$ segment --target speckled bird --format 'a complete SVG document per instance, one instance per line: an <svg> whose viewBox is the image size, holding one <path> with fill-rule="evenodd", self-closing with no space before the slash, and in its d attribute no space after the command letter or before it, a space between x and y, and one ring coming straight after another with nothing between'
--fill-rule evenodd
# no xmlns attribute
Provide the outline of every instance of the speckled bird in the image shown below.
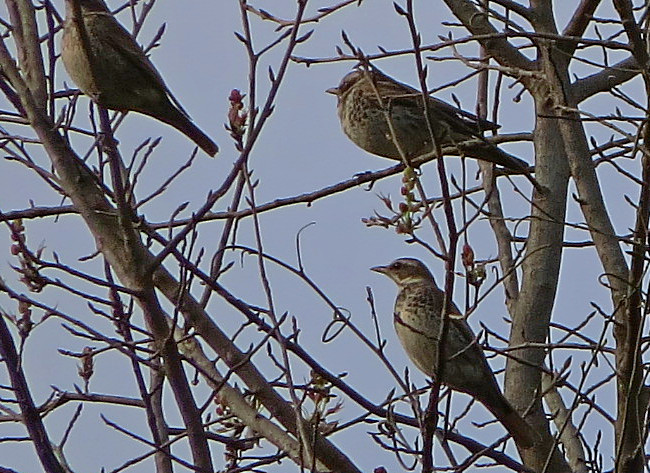
<svg viewBox="0 0 650 473"><path fill-rule="evenodd" d="M399 289L394 308L394 326L400 342L411 360L423 373L435 379L438 367L438 349L445 293L437 287L433 275L421 261L411 258L400 258L385 266L377 266L370 269L387 276L396 283ZM445 359L442 382L453 389L470 395L485 405L506 428L519 447L527 448L533 445L534 437L528 424L503 396L494 375L474 334L456 306L452 302L448 322L448 328L445 340Z"/></svg>
<svg viewBox="0 0 650 473"><path fill-rule="evenodd" d="M428 121L425 112L421 92L388 76L373 66L360 66L343 77L339 85L325 91L336 96L338 116L343 130L350 140L365 151L379 156L402 161L398 144L409 164L416 166L431 158L436 150L432 134L436 144L452 154L461 154L499 165L516 174L523 174L539 192L547 192L532 176L527 163L505 152L483 137L484 132L499 129L498 125L431 96L427 99Z"/></svg>

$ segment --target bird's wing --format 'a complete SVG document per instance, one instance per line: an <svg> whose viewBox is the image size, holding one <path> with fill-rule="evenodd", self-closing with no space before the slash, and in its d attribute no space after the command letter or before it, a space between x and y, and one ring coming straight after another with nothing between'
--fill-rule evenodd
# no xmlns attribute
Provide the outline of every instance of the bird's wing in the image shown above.
<svg viewBox="0 0 650 473"><path fill-rule="evenodd" d="M113 48L119 56L125 59L131 67L136 68L146 78L149 83L155 83L164 90L175 105L189 118L189 116L174 96L166 85L162 77L146 54L130 33L121 25L115 19L111 17L104 26L107 33L105 37L106 44Z"/></svg>
<svg viewBox="0 0 650 473"><path fill-rule="evenodd" d="M498 124L481 118L473 114L441 100L430 96L430 105L435 109L430 111L457 131L472 137L482 138L482 131L495 130L501 127ZM373 80L382 80L383 85L386 86L383 90L393 103L398 103L403 106L413 106L412 96L421 96L421 91L391 78L373 66L372 71Z"/></svg>
<svg viewBox="0 0 650 473"><path fill-rule="evenodd" d="M457 330L458 335L462 338L463 344L465 346L476 343L476 337L473 331L465 319L465 317L456 304L452 302L448 314L449 321Z"/></svg>
<svg viewBox="0 0 650 473"><path fill-rule="evenodd" d="M442 113L445 115L448 121L461 125L469 132L471 131L474 136L479 137L482 131L493 130L500 128L500 125L497 124L488 120L483 119L471 113L454 106L434 97L430 97L430 101L435 107L437 112Z"/></svg>

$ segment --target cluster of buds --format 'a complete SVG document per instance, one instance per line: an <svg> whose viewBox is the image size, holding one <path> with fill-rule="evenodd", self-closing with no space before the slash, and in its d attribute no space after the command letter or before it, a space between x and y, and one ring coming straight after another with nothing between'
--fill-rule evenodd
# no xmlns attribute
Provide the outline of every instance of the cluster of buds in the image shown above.
<svg viewBox="0 0 650 473"><path fill-rule="evenodd" d="M371 217L363 218L362 221L366 226L380 226L384 228L395 227L397 233L410 235L417 229L421 222L421 218L415 216L422 208L421 202L416 199L414 191L417 180L417 175L413 168L409 167L404 170L402 181L402 186L400 192L403 198L396 211L390 197L381 195L379 197L386 207L393 215L389 217L378 214Z"/></svg>
<svg viewBox="0 0 650 473"><path fill-rule="evenodd" d="M475 259L472 247L468 244L464 244L461 257L462 263L465 269L466 276L468 283L478 289L485 280L486 276L485 261L477 262Z"/></svg>
<svg viewBox="0 0 650 473"><path fill-rule="evenodd" d="M215 405L215 412L218 417L228 417L231 415L229 406L223 400L219 394L215 390L213 397L213 401Z"/></svg>
<svg viewBox="0 0 650 473"><path fill-rule="evenodd" d="M256 438L257 434L249 430L244 422L238 418L227 403L218 392L215 391L213 397L215 408L214 412L218 418L214 423L220 425L219 432L224 433L229 432L232 439L239 439L243 436L246 438ZM244 398L251 408L259 412L263 407L255 395L251 393L246 393ZM212 422L210 414L207 421ZM240 447L244 447L243 443ZM251 446L246 448L253 448Z"/></svg>
<svg viewBox="0 0 650 473"><path fill-rule="evenodd" d="M239 460L241 459L241 452L251 449L259 445L259 435L244 424L232 411L226 402L216 390L213 396L213 401L216 405L215 414L219 417L215 424L220 425L219 432L223 434L228 433L229 438L225 445L224 457L228 466L228 470L237 468ZM246 395L245 399L253 409L260 411L261 407L260 403L254 395ZM205 422L211 422L209 414Z"/></svg>
<svg viewBox="0 0 650 473"><path fill-rule="evenodd" d="M364 224L369 227L374 226L379 226L384 228L388 228L396 223L399 219L399 214L398 216L394 210L389 196L379 195L380 200L381 200L391 213L396 215L392 217L387 217L379 214L375 212L375 215L369 217L365 217L361 219Z"/></svg>
<svg viewBox="0 0 650 473"><path fill-rule="evenodd" d="M21 254L25 245L26 239L25 232L24 234L25 229L22 223L22 219L19 219L9 223L9 227L12 233L11 237L14 242L11 247L11 255L17 256Z"/></svg>
<svg viewBox="0 0 650 473"><path fill-rule="evenodd" d="M79 376L83 379L86 386L87 387L90 380L94 372L94 362L93 358L94 352L91 347L85 346L80 356L81 360L81 365L78 366L78 372Z"/></svg>
<svg viewBox="0 0 650 473"><path fill-rule="evenodd" d="M230 133L231 137L235 140L237 149L241 152L243 149L243 135L245 134L248 116L248 113L244 109L243 100L246 94L242 94L238 89L233 89L230 94L229 98L230 104L228 115L229 124L225 127Z"/></svg>
<svg viewBox="0 0 650 473"><path fill-rule="evenodd" d="M26 245L26 240L25 229L20 219L10 222L11 237L14 242L11 247L11 252L13 256L18 256L20 264L20 268L13 268L21 274L20 281L24 283L32 292L41 292L47 283L47 280L39 274L38 270L37 263L44 248L40 248L35 255L29 251Z"/></svg>
<svg viewBox="0 0 650 473"><path fill-rule="evenodd" d="M332 387L331 383L317 373L312 371L312 377L306 389L306 396L314 403L314 411L312 415L312 422L318 425L318 430L322 433L328 433L334 430L338 425L338 421L328 421L327 418L338 412L342 409L342 404L339 400L334 406L329 406L331 399L335 397L330 392Z"/></svg>
<svg viewBox="0 0 650 473"><path fill-rule="evenodd" d="M416 199L414 191L417 180L417 176L415 170L409 166L404 171L402 178L402 186L400 192L403 197L404 201L399 203L399 218L397 224L396 230L398 234L412 234L419 224L419 220L414 218L415 213L421 208L420 202Z"/></svg>
<svg viewBox="0 0 650 473"><path fill-rule="evenodd" d="M28 336L32 329L34 324L32 320L32 315L31 304L27 301L21 300L18 305L19 313L20 315L16 321L20 336L24 339Z"/></svg>

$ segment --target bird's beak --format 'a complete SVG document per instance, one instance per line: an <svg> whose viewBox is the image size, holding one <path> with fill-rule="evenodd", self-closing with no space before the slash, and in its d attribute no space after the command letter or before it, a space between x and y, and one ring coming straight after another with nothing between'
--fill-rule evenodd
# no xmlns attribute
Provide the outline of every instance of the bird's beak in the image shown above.
<svg viewBox="0 0 650 473"><path fill-rule="evenodd" d="M330 88L325 91L326 93L338 96L339 94L339 89L336 87L332 87L334 88Z"/></svg>
<svg viewBox="0 0 650 473"><path fill-rule="evenodd" d="M371 269L371 270L382 274L386 274L388 270L388 266L377 266L369 268Z"/></svg>

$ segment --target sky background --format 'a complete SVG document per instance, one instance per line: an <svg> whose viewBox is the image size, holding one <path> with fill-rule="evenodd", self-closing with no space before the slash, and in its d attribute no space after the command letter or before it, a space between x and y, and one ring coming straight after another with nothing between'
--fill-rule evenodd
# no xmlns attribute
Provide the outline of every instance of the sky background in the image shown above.
<svg viewBox="0 0 650 473"><path fill-rule="evenodd" d="M421 257L442 282L443 264L390 230L366 227L360 219L386 212L377 194L391 195L398 202L401 175L379 181L373 188L359 187L311 204L281 208L260 217L266 253L296 264L295 234L307 224L314 223L301 234L301 250L306 272L369 336L374 332L365 287L372 287L388 357L399 371L408 365L415 384L424 385L425 378L410 365L393 333L391 315L396 289L391 281L368 270L402 256ZM218 187L238 156L224 126L231 88L247 93L249 71L245 50L233 33L242 29L237 1L192 0L181 2L159 0L137 41L147 45L163 22L167 26L160 45L150 56L172 91L197 124L220 145L221 151L214 161L199 153L191 169L174 182L165 194L140 210L150 223L164 222L181 203L190 202L184 218L203 203L208 191ZM250 166L259 182L255 200L262 203L319 189L350 178L357 173L388 167L395 163L367 154L350 143L340 130L334 97L324 93L354 66L350 61L308 67L292 63L277 98L275 110L251 155ZM302 344L333 373L348 373L348 382L377 404L396 386L376 357L347 332L328 344L320 339L333 314L299 279L269 264L278 314L287 312L298 320ZM367 54L378 52L377 45L392 50L411 46L406 23L394 13L391 0L377 0L346 8L316 24L307 25L302 31L315 30L311 39L298 47L295 55L314 58L335 56L342 29ZM68 442L70 464L75 472L109 470L147 449L102 424L100 414L135 430L144 426L142 413L132 409L87 405ZM89 342L72 337L60 327L60 321L51 319L38 326L26 343L24 365L37 403L45 402L53 386L69 391L82 381L76 376L77 360L57 353L59 347L79 352ZM602 269L591 249L567 249L564 256L554 320L574 326L593 310L592 301L609 310L609 294L598 285ZM142 176L137 196L143 197L160 185L188 156L194 145L178 132L150 118L129 114L117 135L125 160L146 137L165 137ZM98 270L98 259L78 264L76 260L95 252L94 242L77 216L63 216L57 222L47 219L25 222L30 247L44 246L47 258L55 251L61 259L90 272ZM58 205L61 200L24 166L0 161L0 211L39 205ZM381 465L398 472L393 455L377 447L366 433L376 427L369 425L331 437L335 444L354 457L365 472ZM134 396L134 380L123 373L129 369L126 358L109 354L98 357L90 391ZM253 257L230 253L225 259L236 264L221 282L248 303L266 305ZM534 124L534 109L527 93L516 103L521 87L504 87L498 120L504 133L529 132ZM635 200L638 190L607 167L598 171L607 185L606 196L619 233L632 225L633 209L622 200L626 192ZM415 2L424 45L438 42L438 35L464 36L464 31L443 24L452 20L442 2ZM507 336L503 290L499 286L469 319L475 331L483 324ZM43 301L112 333L112 325L91 313L85 302L49 288L42 294ZM25 472L40 471L30 443L0 443L0 463ZM468 236L478 259L495 258L496 248L487 222L474 223ZM430 62L429 86L438 87L465 75L469 69L456 61ZM11 267L18 263L10 253L9 231L0 229L0 275L14 290L24 291ZM417 84L413 58L403 57L378 61L379 67L404 83ZM216 296L208 309L221 326L232 333L243 319ZM468 111L474 110L476 80L437 92L437 97L449 101L454 93ZM258 70L259 104L268 90L268 66L276 70L284 49L279 48L263 58ZM53 442L59 442L75 406L69 405L48 416L47 423ZM257 50L276 38L275 24L250 16ZM501 185L507 215L527 215L528 205L505 182ZM272 0L253 3L283 18L292 18L296 2ZM220 222L202 225L199 243L209 249L220 239ZM429 195L439 195L438 179L433 165L425 166L423 181ZM612 444L609 426L595 418L585 434L593 440L602 428L604 445ZM254 246L252 223L249 218L240 223L237 243ZM613 113L612 101L600 96L584 104L595 113ZM343 423L361 413L347 398L337 418ZM504 147L532 164L532 147L523 144ZM588 352L557 353L559 364L570 354L575 371ZM611 385L597 392L607 409L615 406ZM24 435L20 426L0 425L0 437ZM490 441L500 429L492 425L475 434L478 440ZM567 218L571 223L583 221L578 207L572 200ZM71 82L58 63L56 86L60 89ZM86 124L86 99L80 100L76 123ZM458 278L454 300L462 308L464 281ZM0 309L15 313L15 304L0 294ZM587 233L568 229L567 240L585 241ZM307 369L295 363L296 381L309 380ZM612 132L592 127L598 142L605 142ZM599 317L585 329L595 337L603 321ZM642 94L639 81L625 85L629 94ZM85 152L90 140L74 139L79 154ZM253 360L263 367L270 367L263 350ZM308 16L329 3L309 2ZM447 167L458 175L458 159L449 158ZM419 237L433 242L430 229L424 225ZM152 471L146 462L130 469L135 472ZM574 72L581 77L593 70L579 65ZM560 10L556 20L562 29L566 12ZM128 30L131 25L128 13L119 17ZM170 410L170 425L181 425L177 416ZM495 280L491 264L485 288ZM228 197L214 208L222 211L230 201ZM524 178L515 178L518 186L529 188ZM475 56L475 47L464 47L461 51ZM210 392L204 389L199 403L207 401ZM503 359L491 360L495 368L503 365ZM437 57L449 57L451 52L443 49ZM223 460L216 455L215 466L220 469ZM6 19L5 5L1 5L0 14ZM54 5L63 12L62 0ZM41 164L48 162L37 152ZM257 337L254 330L244 336Z"/></svg>

